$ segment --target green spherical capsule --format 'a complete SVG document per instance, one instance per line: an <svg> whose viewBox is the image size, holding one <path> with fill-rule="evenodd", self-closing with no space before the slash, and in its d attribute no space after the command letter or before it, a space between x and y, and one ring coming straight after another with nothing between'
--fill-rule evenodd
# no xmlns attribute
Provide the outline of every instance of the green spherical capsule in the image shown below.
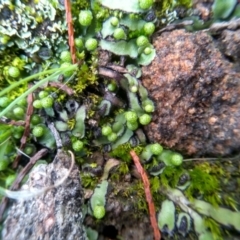
<svg viewBox="0 0 240 240"><path fill-rule="evenodd" d="M133 124L137 122L138 118L137 113L133 111L129 111L125 113L125 117L127 121L128 122Z"/></svg>
<svg viewBox="0 0 240 240"><path fill-rule="evenodd" d="M30 145L30 144L26 146L25 145L24 152L24 153L30 156L31 156L35 153L36 149L34 145Z"/></svg>
<svg viewBox="0 0 240 240"><path fill-rule="evenodd" d="M24 109L20 107L17 107L13 109L13 114L18 118L19 118L23 117L25 113Z"/></svg>
<svg viewBox="0 0 240 240"><path fill-rule="evenodd" d="M8 175L6 179L5 180L5 186L8 187L11 185L12 185L12 184L16 178L16 174L11 174L13 175Z"/></svg>
<svg viewBox="0 0 240 240"><path fill-rule="evenodd" d="M142 114L144 115L140 116L139 121L142 125L148 125L151 121L151 116L148 114Z"/></svg>
<svg viewBox="0 0 240 240"><path fill-rule="evenodd" d="M152 144L151 144L150 148L151 152L155 155L158 155L162 153L163 149L163 148L160 144L156 143Z"/></svg>
<svg viewBox="0 0 240 240"><path fill-rule="evenodd" d="M104 206L95 206L93 210L93 214L95 218L100 219L102 219L105 215L105 210Z"/></svg>
<svg viewBox="0 0 240 240"><path fill-rule="evenodd" d="M107 85L108 90L112 92L114 92L116 90L117 86L115 83L111 83Z"/></svg>
<svg viewBox="0 0 240 240"><path fill-rule="evenodd" d="M113 132L111 134L107 136L108 140L111 142L112 142L116 141L117 137L117 134Z"/></svg>
<svg viewBox="0 0 240 240"><path fill-rule="evenodd" d="M147 55L151 54L152 53L152 49L150 47L146 47L144 50L144 54Z"/></svg>
<svg viewBox="0 0 240 240"><path fill-rule="evenodd" d="M74 142L73 142L72 146L73 150L77 152L82 150L84 145L84 143L82 141L78 140Z"/></svg>
<svg viewBox="0 0 240 240"><path fill-rule="evenodd" d="M150 6L151 8L153 4L153 0L139 0L139 7L144 10L146 10L150 8Z"/></svg>
<svg viewBox="0 0 240 240"><path fill-rule="evenodd" d="M118 26L119 22L118 18L116 17L112 17L110 20L111 25L115 27Z"/></svg>
<svg viewBox="0 0 240 240"><path fill-rule="evenodd" d="M20 139L22 137L22 133L16 133L18 132L14 133L13 132L13 137L16 139Z"/></svg>
<svg viewBox="0 0 240 240"><path fill-rule="evenodd" d="M33 105L33 107L37 109L41 109L42 108L42 104L40 100L36 99L38 100L34 100Z"/></svg>
<svg viewBox="0 0 240 240"><path fill-rule="evenodd" d="M26 107L27 106L27 102L26 98L22 98L24 99L20 99L17 103L18 106Z"/></svg>
<svg viewBox="0 0 240 240"><path fill-rule="evenodd" d="M79 21L82 26L89 26L91 24L93 17L92 12L89 10L84 10L80 11L79 17Z"/></svg>
<svg viewBox="0 0 240 240"><path fill-rule="evenodd" d="M150 104L147 104L144 108L144 110L148 113L150 113L154 111L154 106Z"/></svg>
<svg viewBox="0 0 240 240"><path fill-rule="evenodd" d="M75 39L75 44L77 48L82 49L84 47L84 43L82 38L79 38Z"/></svg>
<svg viewBox="0 0 240 240"><path fill-rule="evenodd" d="M137 130L139 126L138 122L137 121L133 123L131 123L127 121L127 125L128 129L129 129L133 131Z"/></svg>
<svg viewBox="0 0 240 240"><path fill-rule="evenodd" d="M31 124L36 125L42 122L42 120L40 116L35 114L33 116L32 114L31 121L30 120Z"/></svg>
<svg viewBox="0 0 240 240"><path fill-rule="evenodd" d="M122 28L118 28L114 30L113 37L117 40L126 39L126 35L123 29Z"/></svg>
<svg viewBox="0 0 240 240"><path fill-rule="evenodd" d="M72 71L66 71L62 74L66 77L70 77L74 72L74 70L70 70ZM63 62L65 63L62 63L60 67L63 68L67 68L71 66L72 66L72 64L68 62Z"/></svg>
<svg viewBox="0 0 240 240"><path fill-rule="evenodd" d="M44 128L40 126L35 126L32 131L32 134L36 137L42 137L44 133Z"/></svg>
<svg viewBox="0 0 240 240"><path fill-rule="evenodd" d="M135 85L133 86L131 86L130 89L131 92L136 93L138 91L138 87Z"/></svg>
<svg viewBox="0 0 240 240"><path fill-rule="evenodd" d="M71 53L68 51L63 51L62 53L61 51L60 58L63 62L67 62L71 63Z"/></svg>
<svg viewBox="0 0 240 240"><path fill-rule="evenodd" d="M150 22L146 22L148 23L145 23L143 29L145 34L148 35L152 35L154 32L155 31L155 27L154 23Z"/></svg>
<svg viewBox="0 0 240 240"><path fill-rule="evenodd" d="M6 108L4 107L6 107L10 104L11 100L7 97L1 97L0 100L0 107Z"/></svg>
<svg viewBox="0 0 240 240"><path fill-rule="evenodd" d="M42 99L48 96L50 94L46 91L40 91L38 95L39 98Z"/></svg>
<svg viewBox="0 0 240 240"><path fill-rule="evenodd" d="M136 41L138 47L142 47L148 44L149 42L147 37L142 35L143 36L139 36Z"/></svg>
<svg viewBox="0 0 240 240"><path fill-rule="evenodd" d="M107 126L103 126L102 129L102 135L107 136L109 136L112 132L112 130L110 126L106 125Z"/></svg>
<svg viewBox="0 0 240 240"><path fill-rule="evenodd" d="M173 153L173 155L171 157L171 162L174 166L178 166L182 164L183 160L183 156L181 154L177 153Z"/></svg>
<svg viewBox="0 0 240 240"><path fill-rule="evenodd" d="M53 106L53 102L54 102L52 97L46 97L42 99L41 98L41 103L43 108L49 108Z"/></svg>
<svg viewBox="0 0 240 240"><path fill-rule="evenodd" d="M96 49L98 45L98 44L97 40L93 38L89 38L85 43L85 47L88 51L92 51Z"/></svg>
<svg viewBox="0 0 240 240"><path fill-rule="evenodd" d="M10 68L9 66L8 72L9 76L11 76L13 78L18 78L20 76L20 72L18 68L16 67L11 66Z"/></svg>

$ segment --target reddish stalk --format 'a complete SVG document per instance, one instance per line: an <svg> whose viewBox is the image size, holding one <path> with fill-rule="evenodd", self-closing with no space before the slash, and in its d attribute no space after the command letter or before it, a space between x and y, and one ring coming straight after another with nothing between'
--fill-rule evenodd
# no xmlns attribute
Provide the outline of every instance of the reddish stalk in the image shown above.
<svg viewBox="0 0 240 240"><path fill-rule="evenodd" d="M160 240L161 238L161 234L159 229L158 226L156 218L156 213L154 204L152 196L150 189L150 183L148 179L147 175L140 162L140 160L136 153L132 150L131 152L130 150L130 154L138 171L141 176L143 182L146 198L146 202L147 200L149 210L150 220L154 233L154 239L156 240Z"/></svg>
<svg viewBox="0 0 240 240"><path fill-rule="evenodd" d="M71 9L71 5L70 0L65 0L66 17L68 28L68 39L71 55L72 59L72 63L75 64L76 62L76 52L74 40L74 32L72 18Z"/></svg>

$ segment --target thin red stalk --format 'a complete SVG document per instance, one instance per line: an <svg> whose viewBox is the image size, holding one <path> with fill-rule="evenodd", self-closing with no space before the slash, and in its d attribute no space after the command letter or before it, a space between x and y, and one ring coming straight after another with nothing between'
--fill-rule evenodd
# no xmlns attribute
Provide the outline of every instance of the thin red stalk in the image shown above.
<svg viewBox="0 0 240 240"><path fill-rule="evenodd" d="M33 113L33 93L32 93L30 94L29 94L27 99L28 105L26 115L25 121L25 125L24 132L21 139L20 150L23 150L24 146L25 147L27 140L28 136L29 138L30 128L30 123L31 117ZM20 159L21 154L18 154L13 163L13 168L17 168L18 164L18 163Z"/></svg>
<svg viewBox="0 0 240 240"><path fill-rule="evenodd" d="M158 226L156 218L156 213L154 204L152 196L150 189L150 183L148 179L147 175L140 162L140 160L136 153L132 150L131 152L130 150L130 154L138 171L141 176L143 182L146 198L146 202L147 200L149 210L150 220L154 233L154 239L156 240L160 240L161 238L161 234L159 229Z"/></svg>
<svg viewBox="0 0 240 240"><path fill-rule="evenodd" d="M74 31L72 19L71 9L71 5L70 0L65 0L66 17L68 28L68 38L70 50L72 59L72 63L75 64L76 62L76 52L74 40Z"/></svg>

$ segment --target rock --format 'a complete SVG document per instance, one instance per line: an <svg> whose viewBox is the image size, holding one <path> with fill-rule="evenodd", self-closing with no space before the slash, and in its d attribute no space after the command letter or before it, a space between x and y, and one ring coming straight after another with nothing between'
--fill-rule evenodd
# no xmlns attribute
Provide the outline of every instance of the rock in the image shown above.
<svg viewBox="0 0 240 240"><path fill-rule="evenodd" d="M156 110L153 115L153 120L145 129L150 141L158 142L169 148L174 149L188 155L203 156L222 156L232 154L240 150L240 145L240 75L233 63L228 60L215 45L212 37L206 33L202 32L189 33L184 30L175 30L171 32L165 32L155 39L153 44L157 52L155 59L149 66L143 67L143 74L142 81L156 105ZM225 43L225 50L230 45ZM227 39L223 35L222 39Z"/></svg>
<svg viewBox="0 0 240 240"><path fill-rule="evenodd" d="M40 195L27 200L22 200L18 201L12 206L4 223L2 234L2 239L9 240L15 239L24 240L24 239L33 240L39 239L40 240L62 240L69 239L83 240L88 239L86 238L83 226L83 216L81 210L83 202L83 194L80 182L79 170L75 164L69 176L60 186L51 189ZM65 176L69 169L71 164L71 158L60 149L52 164L45 165L42 164L33 169L25 186L25 189L41 189L53 185Z"/></svg>

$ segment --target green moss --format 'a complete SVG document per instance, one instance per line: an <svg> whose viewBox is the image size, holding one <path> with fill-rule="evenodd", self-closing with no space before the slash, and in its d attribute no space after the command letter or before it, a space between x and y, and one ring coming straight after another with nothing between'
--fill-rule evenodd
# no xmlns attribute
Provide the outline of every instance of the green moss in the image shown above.
<svg viewBox="0 0 240 240"><path fill-rule="evenodd" d="M143 149L141 146L136 146L138 147L133 148L130 143L126 143L121 145L120 145L112 151L110 153L111 156L114 157L118 158L127 163L130 163L132 160L130 153L131 150L134 150L138 156Z"/></svg>
<svg viewBox="0 0 240 240"><path fill-rule="evenodd" d="M91 175L92 174L86 173L82 172L84 173L80 173L81 179L81 183L84 188L93 189L95 188L98 182L98 178Z"/></svg>
<svg viewBox="0 0 240 240"><path fill-rule="evenodd" d="M216 221L211 218L206 217L205 219L204 217L204 225L208 228L210 229L211 233L213 236L214 240L223 240L222 234L221 227Z"/></svg>

